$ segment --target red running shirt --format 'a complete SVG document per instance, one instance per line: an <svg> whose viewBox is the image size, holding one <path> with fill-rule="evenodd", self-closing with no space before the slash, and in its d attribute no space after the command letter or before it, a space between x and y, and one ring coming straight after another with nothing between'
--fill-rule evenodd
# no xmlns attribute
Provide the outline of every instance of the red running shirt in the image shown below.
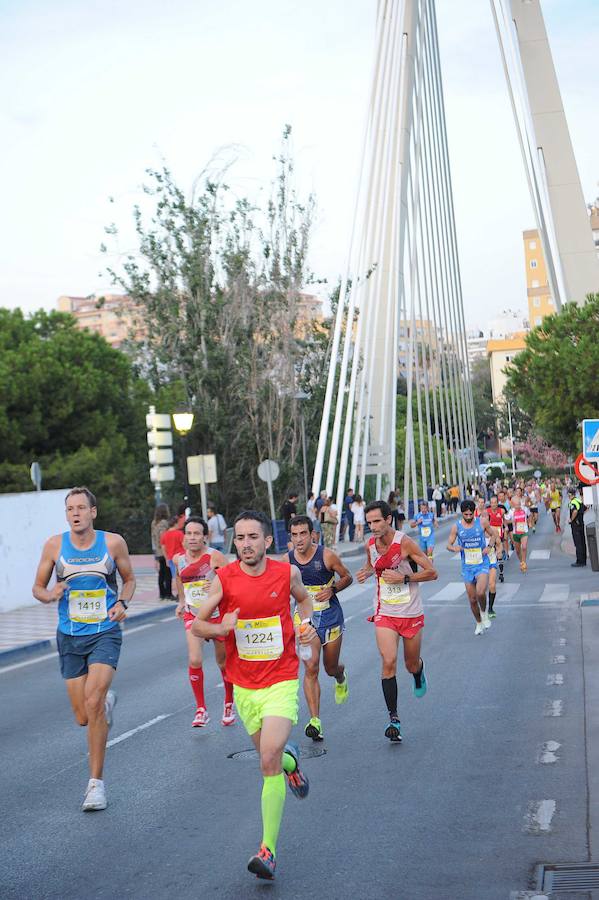
<svg viewBox="0 0 599 900"><path fill-rule="evenodd" d="M183 538L184 536L182 531L178 529L169 529L162 534L160 541L164 549L165 555L168 561L172 560L175 555L184 553Z"/></svg>
<svg viewBox="0 0 599 900"><path fill-rule="evenodd" d="M217 575L222 585L223 597L219 605L220 616L239 608L239 620L236 627L225 638L226 659L225 678L237 686L257 690L280 682L298 679L299 662L296 651L296 640L290 608L290 582L291 566L287 563L267 559L265 572L258 576L251 576L244 573L238 560L219 569Z"/></svg>
<svg viewBox="0 0 599 900"><path fill-rule="evenodd" d="M489 519L490 525L500 531L500 536L504 535L503 534L503 521L504 509L501 507L499 507L494 511L490 506L486 508L486 513Z"/></svg>

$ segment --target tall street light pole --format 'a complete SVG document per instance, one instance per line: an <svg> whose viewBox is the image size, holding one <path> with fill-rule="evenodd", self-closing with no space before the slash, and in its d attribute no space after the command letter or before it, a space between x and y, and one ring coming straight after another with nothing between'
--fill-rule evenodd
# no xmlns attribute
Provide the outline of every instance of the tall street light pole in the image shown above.
<svg viewBox="0 0 599 900"><path fill-rule="evenodd" d="M299 402L300 416L300 423L302 446L303 472L304 480L305 501L307 506L308 498L308 484L307 461L307 452L306 441L305 422L302 401L308 399L309 395L301 390L297 390L294 395L294 399Z"/></svg>
<svg viewBox="0 0 599 900"><path fill-rule="evenodd" d="M187 464L187 435L193 426L194 414L185 410L180 410L172 414L175 429L182 439L182 463L184 486L184 502L187 510L189 506L189 492L190 494Z"/></svg>
<svg viewBox="0 0 599 900"><path fill-rule="evenodd" d="M512 426L511 405L509 400L507 404L508 408L508 416L510 436L511 452L512 470L512 474L515 479L516 469L515 465L514 446L513 431Z"/></svg>

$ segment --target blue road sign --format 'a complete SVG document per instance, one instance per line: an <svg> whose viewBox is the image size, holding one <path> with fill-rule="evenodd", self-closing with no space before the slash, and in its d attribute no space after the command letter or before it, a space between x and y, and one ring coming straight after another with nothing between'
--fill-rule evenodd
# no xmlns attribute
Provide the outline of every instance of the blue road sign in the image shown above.
<svg viewBox="0 0 599 900"><path fill-rule="evenodd" d="M588 460L599 460L599 419L587 419L582 422L583 445L582 452L583 457Z"/></svg>

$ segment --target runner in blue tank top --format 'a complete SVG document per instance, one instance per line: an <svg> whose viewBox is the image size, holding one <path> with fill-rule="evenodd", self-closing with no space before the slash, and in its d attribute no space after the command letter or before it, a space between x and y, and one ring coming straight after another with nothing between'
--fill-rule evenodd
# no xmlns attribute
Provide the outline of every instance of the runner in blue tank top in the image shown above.
<svg viewBox="0 0 599 900"><path fill-rule="evenodd" d="M344 626L343 612L336 594L352 584L352 576L337 555L331 550L312 543L313 522L306 516L295 516L290 523L290 531L293 548L288 554L289 562L299 568L303 583L312 597L313 608L312 623L318 635L312 642L312 657L304 662L304 691L311 717L304 733L315 741L323 740L322 724L320 718L320 686L318 681L321 647L325 672L336 680L335 691L335 701L339 704L346 702L348 695L348 680L344 665L339 662Z"/></svg>
<svg viewBox="0 0 599 900"><path fill-rule="evenodd" d="M424 501L420 505L420 512L410 523L411 527L419 529L419 544L422 551L432 560L433 558L435 543L435 530L438 524L436 517L430 510L428 502Z"/></svg>
<svg viewBox="0 0 599 900"><path fill-rule="evenodd" d="M486 516L475 517L475 503L471 500L464 500L461 504L462 519L451 527L447 548L451 552L461 552L462 575L473 615L476 621L475 635L479 635L492 626L487 610L486 596L489 571L489 552L486 536L490 538L491 543L495 545L499 537L498 532L491 526Z"/></svg>
<svg viewBox="0 0 599 900"><path fill-rule="evenodd" d="M90 777L82 806L84 811L105 809L107 804L104 783L102 779L107 737L111 725L116 696L110 687L118 662L122 638L119 622L125 618L127 606L135 591L135 583L126 543L120 535L94 530L93 525L97 512L95 497L86 487L72 488L66 498L66 515L71 531L51 537L45 544L33 587L33 597L44 603L59 602L57 642L61 670L77 723L88 726L88 738ZM120 598L117 589L117 570L123 582ZM56 576L56 584L48 588L53 572Z"/></svg>

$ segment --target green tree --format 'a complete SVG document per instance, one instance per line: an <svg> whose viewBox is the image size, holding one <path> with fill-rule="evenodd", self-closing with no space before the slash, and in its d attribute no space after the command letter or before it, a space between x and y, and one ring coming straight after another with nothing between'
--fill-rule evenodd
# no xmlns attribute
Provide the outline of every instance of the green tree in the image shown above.
<svg viewBox="0 0 599 900"><path fill-rule="evenodd" d="M97 334L77 330L74 318L64 313L39 311L28 317L19 310L0 309L0 491L32 490L28 469L33 459L41 462L44 488L61 488L84 483L97 494L99 505L99 527L120 531L138 548L147 545L145 520L151 508L151 487L148 477L143 411L150 394L148 387L135 378L129 360Z"/></svg>
<svg viewBox="0 0 599 900"><path fill-rule="evenodd" d="M194 429L189 438L189 452L216 453L220 480L210 493L229 515L250 502L267 507L266 488L256 475L257 464L266 457L277 459L283 471L276 485L280 493L303 482L297 391L302 390L310 395L304 409L309 438L315 432L326 369L329 328L321 323L300 323L301 289L310 280L306 259L313 208L312 197L301 203L294 190L289 128L284 133L271 195L264 210L256 208L246 199L231 200L227 186L221 179L205 178L188 199L167 169L148 171L149 182L145 189L154 210L148 219L139 208L133 210L140 251L127 257L121 269L109 269L112 279L138 304L148 337L138 351L137 364L156 392L175 382L195 415Z"/></svg>
<svg viewBox="0 0 599 900"><path fill-rule="evenodd" d="M471 371L471 381L475 422L477 431L477 439L484 447L484 439L490 437L496 427L496 416L493 404L491 373L488 358L474 360Z"/></svg>
<svg viewBox="0 0 599 900"><path fill-rule="evenodd" d="M508 370L507 393L514 397L520 407L533 423L534 431L551 444L568 453L576 453L580 448L579 421L599 415L599 400L597 394L597 374L599 370L599 294L588 295L586 304L580 307L573 303L565 304L560 313L544 318L542 325L534 329L526 338L526 349L517 355Z"/></svg>

